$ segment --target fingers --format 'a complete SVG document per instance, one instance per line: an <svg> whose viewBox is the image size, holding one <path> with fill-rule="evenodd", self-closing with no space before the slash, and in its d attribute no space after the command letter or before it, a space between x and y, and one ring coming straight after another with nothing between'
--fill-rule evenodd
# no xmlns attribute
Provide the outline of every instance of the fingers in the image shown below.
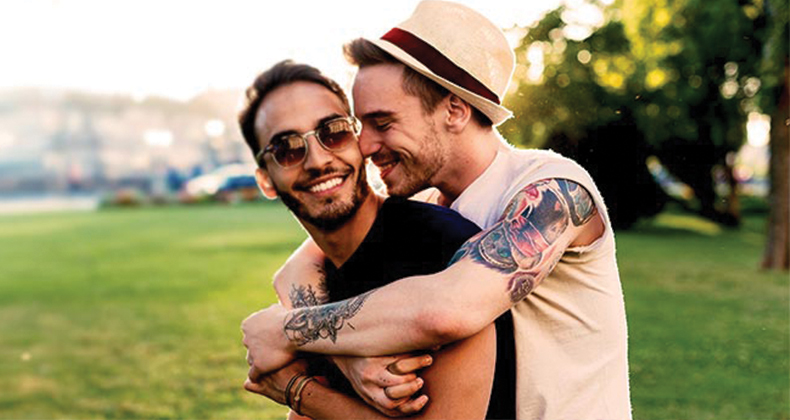
<svg viewBox="0 0 790 420"><path fill-rule="evenodd" d="M264 375L253 365L251 365L249 370L248 373L248 379L253 382L260 382L260 378Z"/></svg>
<svg viewBox="0 0 790 420"><path fill-rule="evenodd" d="M384 392L387 397L393 400L397 400L410 397L422 388L424 382L422 378L417 378L416 380L406 383L392 386L384 388Z"/></svg>
<svg viewBox="0 0 790 420"><path fill-rule="evenodd" d="M417 375L413 373L403 375L399 375L393 374L387 370L383 370L376 380L371 382L377 386L383 388L387 387L406 383L411 382L417 379Z"/></svg>
<svg viewBox="0 0 790 420"><path fill-rule="evenodd" d="M429 399L427 395L422 395L415 399L409 400L398 406L397 410L406 415L410 415L418 412L422 410L428 402Z"/></svg>
<svg viewBox="0 0 790 420"><path fill-rule="evenodd" d="M387 366L387 370L396 375L405 375L426 367L432 365L432 357L429 355L418 355L420 356L409 357L398 360Z"/></svg>
<svg viewBox="0 0 790 420"><path fill-rule="evenodd" d="M244 389L250 392L261 394L263 394L263 386L257 383L253 382L248 378L245 382L244 385Z"/></svg>

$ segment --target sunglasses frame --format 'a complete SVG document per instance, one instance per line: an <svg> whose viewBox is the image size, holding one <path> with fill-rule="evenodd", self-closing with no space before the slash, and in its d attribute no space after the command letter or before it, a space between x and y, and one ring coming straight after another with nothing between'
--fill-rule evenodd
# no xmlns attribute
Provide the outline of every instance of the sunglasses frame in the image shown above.
<svg viewBox="0 0 790 420"><path fill-rule="evenodd" d="M355 116L348 116L346 117L339 117L326 121L311 131L299 134L299 133L289 134L299 136L304 143L305 153L302 159L297 162L287 166L281 164L274 155L272 160L281 168L291 168L299 165L305 161L309 152L309 147L308 136L314 136L323 149L333 153L342 151L349 147L354 142L350 142L338 149L331 149L325 145L318 132L330 124L337 121L345 121L349 123L352 129L351 133L357 141L362 128L361 122ZM273 153L274 145L270 142L266 147L258 152L255 157L257 162L262 166L263 158L266 153Z"/></svg>

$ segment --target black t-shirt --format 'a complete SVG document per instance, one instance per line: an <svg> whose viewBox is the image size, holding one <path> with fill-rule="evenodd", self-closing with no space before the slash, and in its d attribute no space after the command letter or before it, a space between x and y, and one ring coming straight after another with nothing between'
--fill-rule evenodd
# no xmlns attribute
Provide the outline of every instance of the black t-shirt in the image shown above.
<svg viewBox="0 0 790 420"><path fill-rule="evenodd" d="M358 249L340 268L336 268L330 261L326 261L326 287L329 300L333 302L349 298L406 277L435 273L444 269L460 246L470 237L480 231L479 227L450 209L405 199L388 198L383 204L373 225ZM515 351L511 313L507 312L496 320L497 340L497 355L494 381L487 415L488 419L515 419ZM329 380L336 389L354 394L353 388L337 369L330 369Z"/></svg>

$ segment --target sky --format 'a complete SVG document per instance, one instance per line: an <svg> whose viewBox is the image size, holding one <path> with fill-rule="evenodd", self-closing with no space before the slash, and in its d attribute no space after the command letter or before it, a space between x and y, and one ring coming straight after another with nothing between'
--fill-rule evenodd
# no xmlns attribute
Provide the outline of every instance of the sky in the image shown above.
<svg viewBox="0 0 790 420"><path fill-rule="evenodd" d="M130 94L138 98L154 95L186 100L207 89L240 89L248 85L257 74L282 59L290 58L316 66L343 84L347 84L353 71L342 58L342 44L359 36L378 37L411 14L419 0L323 0L213 0L209 1L151 0L2 0L0 7L0 89L19 87L68 88L93 92ZM483 13L502 28L528 25L539 19L545 11L555 8L561 3L574 3L582 0L457 0Z"/></svg>

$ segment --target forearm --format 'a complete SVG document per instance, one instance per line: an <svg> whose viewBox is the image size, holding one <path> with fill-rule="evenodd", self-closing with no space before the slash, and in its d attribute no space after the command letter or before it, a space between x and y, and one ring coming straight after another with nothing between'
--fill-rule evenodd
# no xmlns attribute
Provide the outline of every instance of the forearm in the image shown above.
<svg viewBox="0 0 790 420"><path fill-rule="evenodd" d="M359 399L350 396L322 385L316 381L311 381L304 388L302 392L302 400L300 411L303 415L316 420L329 420L336 419L340 420L355 419L390 419L369 406Z"/></svg>
<svg viewBox="0 0 790 420"><path fill-rule="evenodd" d="M433 347L471 336L481 330L511 306L505 286L481 287L481 276L491 276L490 270L464 260L437 274L407 278L351 299L322 307L298 309L287 313L282 324L284 333L293 349L326 354L342 354L362 356L372 356L404 352Z"/></svg>

